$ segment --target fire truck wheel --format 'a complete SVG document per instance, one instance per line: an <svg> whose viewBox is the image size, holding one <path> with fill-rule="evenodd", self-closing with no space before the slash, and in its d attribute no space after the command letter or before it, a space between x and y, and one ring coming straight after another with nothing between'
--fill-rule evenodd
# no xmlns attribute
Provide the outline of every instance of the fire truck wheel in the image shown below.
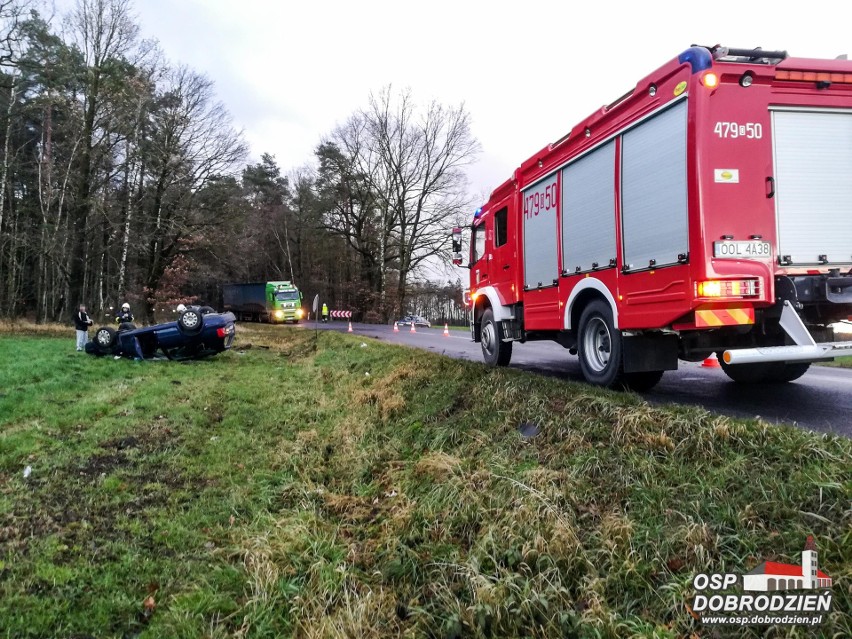
<svg viewBox="0 0 852 639"><path fill-rule="evenodd" d="M624 387L626 380L623 371L621 334L614 326L610 307L603 300L594 300L582 312L579 324L578 339L578 352L580 365L583 376L589 383L610 388Z"/></svg>
<svg viewBox="0 0 852 639"><path fill-rule="evenodd" d="M494 366L507 366L511 359L513 342L506 342L502 341L503 335L502 325L494 320L493 313L489 307L484 313L482 318L481 337L481 346L485 362L489 365Z"/></svg>
<svg viewBox="0 0 852 639"><path fill-rule="evenodd" d="M778 366L777 370L774 371L771 377L771 381L784 383L796 380L805 374L810 369L810 363L783 363Z"/></svg>
<svg viewBox="0 0 852 639"><path fill-rule="evenodd" d="M730 365L725 363L723 357L718 357L719 361L724 372L735 382L748 384L761 383L784 383L793 381L805 374L809 368L810 363L784 363L774 362Z"/></svg>
<svg viewBox="0 0 852 639"><path fill-rule="evenodd" d="M651 389L659 382L663 375L663 371L646 371L648 372L628 373L624 374L623 384L626 389L638 392L643 392Z"/></svg>

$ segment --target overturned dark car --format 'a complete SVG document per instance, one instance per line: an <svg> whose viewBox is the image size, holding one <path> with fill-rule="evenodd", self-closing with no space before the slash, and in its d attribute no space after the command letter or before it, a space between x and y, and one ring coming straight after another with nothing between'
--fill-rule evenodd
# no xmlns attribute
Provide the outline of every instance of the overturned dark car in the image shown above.
<svg viewBox="0 0 852 639"><path fill-rule="evenodd" d="M189 307L180 314L176 321L139 328L131 323L120 324L118 330L107 326L98 328L92 341L86 344L85 352L98 356L110 355L144 359L155 358L159 351L169 359L177 360L198 359L214 355L230 348L235 334L235 317L231 312L217 313L210 307Z"/></svg>

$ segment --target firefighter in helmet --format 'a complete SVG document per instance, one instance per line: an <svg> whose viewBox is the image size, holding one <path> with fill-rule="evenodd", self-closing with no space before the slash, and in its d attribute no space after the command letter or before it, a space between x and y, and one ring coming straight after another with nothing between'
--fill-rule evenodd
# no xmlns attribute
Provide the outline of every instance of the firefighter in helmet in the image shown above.
<svg viewBox="0 0 852 639"><path fill-rule="evenodd" d="M130 323L134 321L134 317L130 309L129 303L123 303L119 312L115 317L116 323L121 324L126 323Z"/></svg>

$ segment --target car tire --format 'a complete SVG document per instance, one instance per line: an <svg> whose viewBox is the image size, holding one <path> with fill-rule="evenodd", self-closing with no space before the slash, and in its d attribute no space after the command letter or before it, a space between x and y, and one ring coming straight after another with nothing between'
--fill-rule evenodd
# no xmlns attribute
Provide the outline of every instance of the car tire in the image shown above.
<svg viewBox="0 0 852 639"><path fill-rule="evenodd" d="M177 322L180 332L186 335L195 335L201 332L203 325L203 316L199 309L190 308L183 311L177 319Z"/></svg>
<svg viewBox="0 0 852 639"><path fill-rule="evenodd" d="M494 320L493 311L489 308L484 313L482 317L481 342L481 346L484 359L487 364L491 366L507 366L510 362L512 353L513 341L504 342L502 325Z"/></svg>
<svg viewBox="0 0 852 639"><path fill-rule="evenodd" d="M209 306L202 306L198 308L200 309L199 310L202 315L208 315L206 314L216 313L215 309Z"/></svg>
<svg viewBox="0 0 852 639"><path fill-rule="evenodd" d="M93 342L97 351L102 354L107 354L112 352L116 343L117 331L111 327L105 326L100 328L95 332Z"/></svg>
<svg viewBox="0 0 852 639"><path fill-rule="evenodd" d="M628 386L628 380L623 371L622 340L620 331L615 328L611 310L608 304L601 300L594 300L585 307L579 320L577 346L581 371L585 380L591 384L608 388L623 389ZM641 387L640 380L637 376L635 382ZM646 381L652 381L649 376Z"/></svg>
<svg viewBox="0 0 852 639"><path fill-rule="evenodd" d="M121 332L133 330L136 330L136 325L132 322L121 322L118 327L118 331Z"/></svg>

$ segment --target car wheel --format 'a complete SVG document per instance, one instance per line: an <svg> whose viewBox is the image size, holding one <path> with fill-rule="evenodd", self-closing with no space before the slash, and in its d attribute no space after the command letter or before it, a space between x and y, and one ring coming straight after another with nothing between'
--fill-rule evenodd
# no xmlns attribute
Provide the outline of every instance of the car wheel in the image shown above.
<svg viewBox="0 0 852 639"><path fill-rule="evenodd" d="M584 377L589 383L609 388L623 388L627 385L623 370L621 333L614 326L611 309L608 304L600 300L593 300L583 311L580 318L578 333L578 351L580 367Z"/></svg>
<svg viewBox="0 0 852 639"><path fill-rule="evenodd" d="M188 335L194 335L199 333L203 327L203 317L200 311L193 309L187 309L181 313L177 321L178 326L181 332Z"/></svg>
<svg viewBox="0 0 852 639"><path fill-rule="evenodd" d="M507 366L510 362L512 353L513 341L504 342L502 325L494 320L493 313L489 307L484 313L482 318L481 341L481 346L485 362L489 365L494 366Z"/></svg>
<svg viewBox="0 0 852 639"><path fill-rule="evenodd" d="M104 354L111 353L116 342L116 331L110 327L100 327L95 333L93 341L96 349L99 353Z"/></svg>

